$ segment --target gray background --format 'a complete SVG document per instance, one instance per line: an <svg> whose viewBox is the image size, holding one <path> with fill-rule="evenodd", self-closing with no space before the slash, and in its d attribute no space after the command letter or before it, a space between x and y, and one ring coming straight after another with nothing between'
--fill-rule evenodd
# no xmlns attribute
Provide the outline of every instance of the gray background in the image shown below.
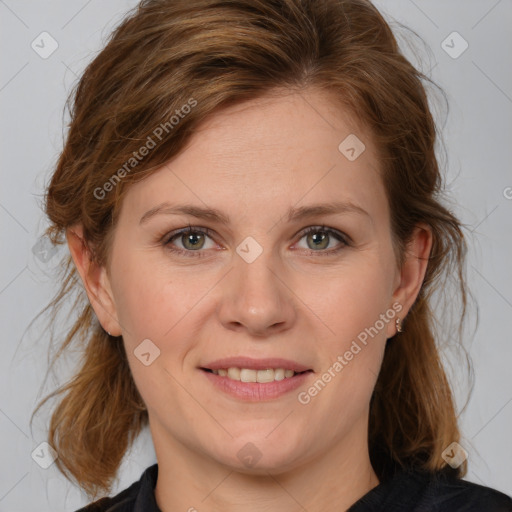
<svg viewBox="0 0 512 512"><path fill-rule="evenodd" d="M43 470L30 456L44 439L48 413L38 415L31 430L28 422L37 400L57 383L53 377L42 390L47 366L47 340L40 323L27 330L29 323L56 291L51 271L67 248L51 254L40 237L46 225L41 209L42 190L63 143L63 106L71 86L125 12L137 3L132 0L76 0L70 1L0 0L0 64L1 152L0 224L1 228L0 307L2 333L0 367L0 512L74 510L87 501L83 495L63 478L53 465ZM435 107L448 152L447 189L457 204L456 211L468 227L469 243L468 280L479 309L479 324L471 323L465 344L472 357L476 379L471 401L461 415L462 445L469 454L468 480L490 486L512 495L512 385L511 358L512 302L511 232L512 196L512 73L510 68L512 12L512 0L381 0L376 3L385 15L415 30L431 50L412 40L419 50L421 66L447 92L450 108L448 114L440 107ZM139 477L141 472L156 459L147 431L125 458L116 490L122 489ZM463 360L448 349L444 355L452 376L459 408L464 404ZM57 41L58 49L44 59L30 45L45 30ZM446 38L456 30L468 44L467 51L454 58L464 43L457 35ZM398 27L400 40L412 36ZM49 38L40 52L51 49ZM414 59L411 48L405 50Z"/></svg>

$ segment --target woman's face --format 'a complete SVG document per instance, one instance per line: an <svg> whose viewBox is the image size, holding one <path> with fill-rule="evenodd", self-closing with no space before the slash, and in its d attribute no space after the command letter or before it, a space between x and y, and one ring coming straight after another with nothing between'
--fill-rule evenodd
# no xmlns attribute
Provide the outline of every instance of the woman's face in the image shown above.
<svg viewBox="0 0 512 512"><path fill-rule="evenodd" d="M397 267L391 239L389 208L379 172L379 161L372 139L319 91L254 100L218 113L197 129L185 150L145 180L130 187L124 200L113 242L107 288L113 302L95 310L103 325L123 337L134 379L147 407L157 454L179 450L244 471L286 471L327 453L365 451L369 401L378 375L387 338L396 334L395 317L405 317L421 280L422 269L405 274ZM191 233L178 233L191 225Z"/></svg>

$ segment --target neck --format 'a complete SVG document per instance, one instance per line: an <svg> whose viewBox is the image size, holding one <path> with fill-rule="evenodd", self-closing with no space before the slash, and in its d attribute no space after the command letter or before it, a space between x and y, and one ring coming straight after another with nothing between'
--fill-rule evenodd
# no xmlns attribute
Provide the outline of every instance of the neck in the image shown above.
<svg viewBox="0 0 512 512"><path fill-rule="evenodd" d="M176 441L161 443L155 443L159 469L155 493L159 508L164 512L179 510L193 512L212 512L220 510L231 512L243 509L248 512L265 510L279 512L305 509L309 512L324 512L346 510L361 497L377 485L379 481L371 465L368 452L366 428L355 428L352 435L346 436L336 445L289 471L281 472L270 470L258 475L238 472ZM158 431L159 427L152 425L153 439L165 439Z"/></svg>

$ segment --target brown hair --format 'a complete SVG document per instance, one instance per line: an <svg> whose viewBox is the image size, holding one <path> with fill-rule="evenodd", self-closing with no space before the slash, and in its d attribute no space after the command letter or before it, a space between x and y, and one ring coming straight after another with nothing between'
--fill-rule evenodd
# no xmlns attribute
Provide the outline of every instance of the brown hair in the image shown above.
<svg viewBox="0 0 512 512"><path fill-rule="evenodd" d="M467 306L463 272L466 246L459 222L440 202L442 183L434 149L436 130L423 85L429 80L403 56L387 22L368 0L144 0L115 30L105 47L86 69L69 101L71 118L66 142L48 186L45 207L51 224L46 233L55 245L65 243L64 232L71 226L80 222L92 258L101 265L108 265L110 238L115 228L122 199L130 183L141 180L182 150L198 125L221 108L282 89L299 92L310 86L329 93L368 127L380 153L381 169L390 207L394 241L399 262L416 224L423 221L433 230L433 246L423 286L405 322L405 331L388 341L382 367L371 401L369 432L370 459L381 481L399 468L411 466L433 471L446 465L440 454L450 443L460 439L451 391L436 347L431 297L446 277L455 274L462 299L462 320ZM122 338L109 336L101 327L83 289L70 255L63 264L62 289L48 306L57 311L74 291L78 294L75 304L79 311L78 319L59 346L55 360L76 341L84 354L74 378L46 398L60 398L51 418L48 441L58 450L57 466L91 495L109 490L126 450L147 421L147 413L129 370ZM133 156L151 138L156 144L140 161ZM456 470L457 477L465 476L465 463ZM163 126L161 139L156 141L155 129ZM180 122L168 122L174 114Z"/></svg>

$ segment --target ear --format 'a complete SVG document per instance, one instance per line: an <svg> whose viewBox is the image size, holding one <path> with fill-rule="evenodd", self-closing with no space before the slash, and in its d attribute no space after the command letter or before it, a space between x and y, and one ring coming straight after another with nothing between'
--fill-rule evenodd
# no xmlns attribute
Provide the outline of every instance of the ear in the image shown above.
<svg viewBox="0 0 512 512"><path fill-rule="evenodd" d="M403 321L407 315L418 295L423 283L429 260L432 244L432 233L429 226L423 223L416 226L412 235L411 239L407 245L404 256L404 261L396 276L395 287L392 298L393 304L398 303L403 307L396 315ZM392 337L397 333L395 323L388 323L388 337Z"/></svg>
<svg viewBox="0 0 512 512"><path fill-rule="evenodd" d="M66 230L66 238L71 255L82 280L90 302L95 312L102 327L113 336L117 336L121 335L121 329L119 324L114 300L109 278L105 267L100 266L92 260L91 252L83 236L83 230L82 225L78 224L71 227Z"/></svg>

